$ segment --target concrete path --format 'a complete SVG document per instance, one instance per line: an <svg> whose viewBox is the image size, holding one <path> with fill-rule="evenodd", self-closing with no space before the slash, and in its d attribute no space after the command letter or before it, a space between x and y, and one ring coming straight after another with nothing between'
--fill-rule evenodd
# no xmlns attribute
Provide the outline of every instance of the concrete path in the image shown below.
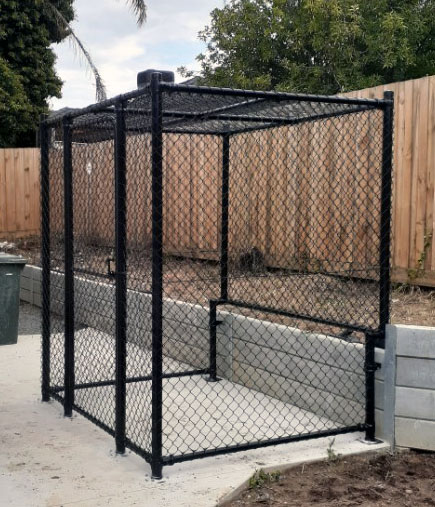
<svg viewBox="0 0 435 507"><path fill-rule="evenodd" d="M114 454L114 439L77 414L71 420L63 418L61 407L57 402L40 403L39 383L40 379L40 335L20 335L18 345L0 346L0 505L17 507L50 506L123 506L170 507L175 506L204 507L211 506L250 477L256 468L281 468L289 464L325 458L330 438L313 440L187 462L165 468L163 481L151 481L149 466L140 458L129 451L124 457ZM357 440L361 434L337 436L334 445L335 452L343 454L363 452L387 446L383 444L369 448Z"/></svg>

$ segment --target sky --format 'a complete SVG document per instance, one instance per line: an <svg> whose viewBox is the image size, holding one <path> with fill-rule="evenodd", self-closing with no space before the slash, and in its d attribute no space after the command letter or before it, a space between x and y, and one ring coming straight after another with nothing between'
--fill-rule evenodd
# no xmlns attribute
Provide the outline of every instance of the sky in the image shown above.
<svg viewBox="0 0 435 507"><path fill-rule="evenodd" d="M129 91L136 87L137 72L151 68L176 71L177 67L183 65L195 71L200 67L194 58L204 49L204 44L198 40L198 33L210 20L209 14L213 9L224 5L224 0L147 0L147 20L141 28L137 27L134 16L124 0L75 0L76 18L71 26L89 51L105 83L108 97ZM61 99L51 99L50 105L53 110L65 107L82 107L95 102L95 81L69 41L52 46L57 55L56 69L59 76L64 82ZM176 74L176 82L185 79Z"/></svg>

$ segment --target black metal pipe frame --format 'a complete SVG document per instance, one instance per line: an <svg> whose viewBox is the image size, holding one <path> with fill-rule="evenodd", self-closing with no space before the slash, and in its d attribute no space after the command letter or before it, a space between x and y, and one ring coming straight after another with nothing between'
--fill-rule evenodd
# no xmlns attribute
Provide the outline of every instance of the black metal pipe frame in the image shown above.
<svg viewBox="0 0 435 507"><path fill-rule="evenodd" d="M260 99L242 100L242 101L207 110L200 113L188 113L196 116L201 115L201 117L206 117L207 115L220 113L221 112L226 112L239 107L257 104L265 101L265 99ZM136 115L144 115L146 116L151 115L151 111L146 109L136 108L128 108L128 113ZM182 123L182 120L173 120L169 122L164 123L167 127L168 123L172 126L177 124ZM165 117L167 113L163 110L163 117ZM179 117L183 118L184 116Z"/></svg>
<svg viewBox="0 0 435 507"><path fill-rule="evenodd" d="M367 332L365 335L365 357L364 361L365 379L366 395L365 418L366 428L365 439L369 442L375 442L375 374L377 367L375 361L375 343L377 335L377 332Z"/></svg>
<svg viewBox="0 0 435 507"><path fill-rule="evenodd" d="M364 333L369 332L373 332L373 330L368 327L330 320L289 311L276 309L264 306L231 299L223 300L215 300L216 306L228 305L241 308L250 309L256 311L278 315L296 319L309 321L317 323Z"/></svg>
<svg viewBox="0 0 435 507"><path fill-rule="evenodd" d="M179 118L191 122L199 122L213 120L220 121L250 123L259 123L277 126L291 125L310 120L311 121L332 117L338 117L347 114L351 114L373 110L374 106L357 106L339 111L332 111L310 116L287 117L271 116L261 116L261 114L213 114L195 113L179 111L166 111L163 115L164 118ZM173 124L164 122L164 126Z"/></svg>
<svg viewBox="0 0 435 507"><path fill-rule="evenodd" d="M228 238L229 204L229 176L230 154L230 136L225 134L222 138L222 172L221 195L221 230L220 253L220 287L221 291L220 298L224 300L228 299Z"/></svg>
<svg viewBox="0 0 435 507"><path fill-rule="evenodd" d="M65 387L64 408L64 415L71 418L74 401L74 320L74 282L73 267L74 263L73 210L73 190L72 167L72 128L69 118L65 118L63 122L63 132L64 154L63 166L64 172L64 219L65 237L64 241L65 253L64 303L65 350L64 365L64 383Z"/></svg>
<svg viewBox="0 0 435 507"><path fill-rule="evenodd" d="M73 405L73 409L78 413L106 432L110 435L114 437L116 432L109 426L94 416L89 412L81 407L75 403ZM64 399L61 395L56 392L51 393L52 398L62 404L64 403Z"/></svg>
<svg viewBox="0 0 435 507"><path fill-rule="evenodd" d="M193 130L186 129L180 130L169 128L164 128L164 133L167 134L190 135L207 136L219 136L225 134L218 130L205 130L201 131L192 129ZM136 127L134 128L131 127L126 129L129 137L135 135L139 136L151 133L151 129L139 128ZM102 142L103 141L111 140L114 136L106 136L108 137L90 141L91 142L86 143L80 143L83 144L90 145Z"/></svg>
<svg viewBox="0 0 435 507"><path fill-rule="evenodd" d="M231 130L232 135L242 134L252 132L272 129L279 128L283 126L294 126L312 122L337 118L353 114L356 114L373 110L373 107L362 106L360 107L333 113L323 113L310 116L290 119L279 122L270 122L264 125L244 127L239 129ZM383 109L383 104L378 104L378 109Z"/></svg>
<svg viewBox="0 0 435 507"><path fill-rule="evenodd" d="M318 102L342 104L372 104L372 105L385 103L385 101L381 99L355 98L326 95L299 94L293 93L270 91L258 91L237 89L187 85L168 83L162 83L161 86L162 91L169 92L182 92L206 95L234 96L258 98L263 98L278 101L280 100L310 102Z"/></svg>
<svg viewBox="0 0 435 507"><path fill-rule="evenodd" d="M152 455L144 449L138 445L134 443L131 439L127 438L126 439L126 447L144 459L146 462L151 463L152 459Z"/></svg>
<svg viewBox="0 0 435 507"><path fill-rule="evenodd" d="M359 105L377 105L382 107L387 104L385 99L352 98L348 97L317 95L288 93L284 92L271 92L235 89L197 86L167 83L161 83L160 90L168 92L179 92L227 96L237 96L245 98L260 99L301 101ZM114 106L117 101L125 101L136 98L149 93L151 86L147 86L106 100L96 104L93 104L87 107L71 111L60 117L56 116L50 117L43 121L46 126L55 124L64 118L72 119L86 114L102 112L107 112L108 108Z"/></svg>
<svg viewBox="0 0 435 507"><path fill-rule="evenodd" d="M228 299L228 231L229 209L229 175L230 153L230 135L226 134L222 136L222 167L221 190L221 217L220 238L220 300L209 300L209 364L210 374L208 380L215 383L218 380L217 375L217 306L219 301Z"/></svg>
<svg viewBox="0 0 435 507"><path fill-rule="evenodd" d="M47 402L50 398L49 392L50 384L50 189L49 166L49 133L48 129L41 121L40 130L41 172L41 232L42 236L41 247L42 281L42 343L41 347L42 357L42 374L41 385L42 401Z"/></svg>
<svg viewBox="0 0 435 507"><path fill-rule="evenodd" d="M360 424L342 428L315 432L307 434L293 435L261 441L252 442L244 444L238 444L225 447L188 453L176 456L166 456L162 457L162 464L167 466L186 461L230 453L238 452L281 444L331 436L363 431L367 428L365 424ZM84 409L75 403L73 408L79 413L112 436L115 436L115 431L109 426L104 423ZM152 462L152 454L143 449L128 438L126 438L126 447L134 452L151 464ZM51 397L62 403L64 398L57 393L53 393Z"/></svg>
<svg viewBox="0 0 435 507"><path fill-rule="evenodd" d="M209 369L196 369L194 370L189 370L178 372L162 373L162 379L179 378L187 376L201 375L209 373ZM106 380L96 381L92 382L78 383L75 384L75 390L82 389L86 389L98 387L112 386L116 384L116 379L110 379ZM143 375L145 376L127 377L126 380L126 384L133 383L148 381L152 381L152 375ZM65 390L65 386L54 386L50 388L50 392L61 392Z"/></svg>
<svg viewBox="0 0 435 507"><path fill-rule="evenodd" d="M362 105L334 112L333 111L295 118L289 117L273 117L244 114L246 115L227 115L212 113L197 113L172 111L162 112L162 118L178 118L177 120L167 121L163 121L163 133L193 134L191 135L226 135L239 134L288 126L294 126L313 121L337 118L351 114L355 114L372 110L376 108L385 108L383 104L378 104ZM243 123L257 123L260 125L251 125L247 127L242 127L230 129L223 132L221 128L213 131L206 131L202 132L188 126L193 122L201 122L203 121L221 121ZM147 129L136 127L126 127L129 133L135 133L141 135L148 131ZM101 131L107 131L107 127L102 127ZM130 115L132 111L128 109L125 111ZM140 114L138 110L133 110L135 114ZM148 111L144 110L143 114L149 115ZM98 130L97 126L94 130Z"/></svg>
<svg viewBox="0 0 435 507"><path fill-rule="evenodd" d="M210 300L209 305L209 376L207 380L211 382L215 382L218 380L217 377L217 325L218 325L216 317L217 315L217 304L216 300Z"/></svg>
<svg viewBox="0 0 435 507"><path fill-rule="evenodd" d="M265 99L250 99L246 100L242 100L241 102L237 102L214 108L202 111L201 113L193 113L191 114L204 115L215 114L221 112L226 112L239 107L253 105L260 103L265 101ZM129 107L128 109L128 113L142 115L151 115L151 111L148 109ZM165 116L167 112L163 111L163 116Z"/></svg>
<svg viewBox="0 0 435 507"><path fill-rule="evenodd" d="M382 164L381 193L380 236L380 249L379 253L380 271L379 296L379 316L381 340L384 341L385 337L385 330L390 318L390 277L391 221L392 172L393 123L394 94L389 90L384 93L384 98L387 104L384 110L383 127Z"/></svg>
<svg viewBox="0 0 435 507"><path fill-rule="evenodd" d="M67 119L72 120L77 117L87 114L96 113L107 112L107 108L115 105L118 101L124 102L150 93L150 86L143 87L145 88L136 89L101 102L96 103L83 108L73 110L58 116L54 115L44 120L44 124L47 126L57 124L60 120Z"/></svg>
<svg viewBox="0 0 435 507"><path fill-rule="evenodd" d="M127 186L126 171L126 141L124 107L123 103L119 100L116 104L115 149L115 255L116 262L115 281L116 316L116 326L115 381L115 431L116 451L122 455L125 451L126 423L126 347L127 311L126 307L127 293L126 264L127 260L126 231L126 190Z"/></svg>
<svg viewBox="0 0 435 507"><path fill-rule="evenodd" d="M277 438L243 444L239 444L231 445L226 447L199 451L176 456L168 456L163 458L164 465L172 465L176 463L187 461L195 459L248 450L271 446L284 443L296 442L305 440L350 433L358 431L363 431L366 425L362 424L347 427L310 433L309 434L293 435Z"/></svg>
<svg viewBox="0 0 435 507"><path fill-rule="evenodd" d="M160 73L154 73L149 89L139 90L67 115L63 119L65 254L65 369L64 386L49 387L50 294L49 209L48 126L61 120L41 121L41 154L47 153L47 160L41 162L43 233L42 261L44 278L43 283L43 373L42 392L44 402L51 396L64 404L65 415L70 416L73 408L115 437L118 453L129 448L150 462L153 478L161 478L163 465L199 458L312 438L365 430L367 440L375 440L374 395L376 366L374 353L376 340L384 333L389 317L389 262L390 250L392 126L393 96L386 93L383 100L358 99L206 88L162 83ZM264 100L289 100L333 103L360 106L358 110L378 108L384 110L380 242L380 327L376 330L364 327L228 299L228 209L230 132L211 132L222 137L222 200L220 265L221 282L220 299L210 300L210 364L208 369L163 374L162 311L163 302L162 143L163 130L162 91L225 95ZM163 379L209 373L210 379L217 380L216 353L217 309L218 305L231 305L352 330L365 333L366 415L364 424L299 435L295 435L171 456L163 456L162 439L162 413ZM74 293L72 143L72 119L83 114L102 112L109 105L114 105L116 118L115 141L116 311L116 370L115 379L75 384L74 371ZM126 150L125 100L151 92L152 181L152 374L140 377L126 377ZM125 436L126 394L126 383L152 381L151 452L146 451ZM74 402L74 390L115 385L116 406L115 429L111 428ZM294 119L295 123L313 121L313 117ZM271 124L251 129L273 128L278 125ZM356 113L356 108L341 114ZM236 115L227 115L228 120L234 120ZM224 115L216 115L216 119L223 119Z"/></svg>
<svg viewBox="0 0 435 507"><path fill-rule="evenodd" d="M75 272L78 273L84 274L101 278L108 279L113 279L113 275L111 274L103 273L91 270L79 268L75 267Z"/></svg>
<svg viewBox="0 0 435 507"><path fill-rule="evenodd" d="M152 154L152 282L152 419L151 430L152 452L151 465L153 478L158 479L162 478L162 394L163 386L162 382L163 354L162 328L163 286L163 202L162 152L162 118L161 73L153 73L151 79L152 123Z"/></svg>

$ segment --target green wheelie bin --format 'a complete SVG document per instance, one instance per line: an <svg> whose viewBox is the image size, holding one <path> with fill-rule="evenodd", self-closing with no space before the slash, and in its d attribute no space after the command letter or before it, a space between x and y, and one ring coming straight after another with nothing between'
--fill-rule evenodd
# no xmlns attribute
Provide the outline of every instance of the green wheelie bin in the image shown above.
<svg viewBox="0 0 435 507"><path fill-rule="evenodd" d="M21 257L0 252L0 345L14 344L17 343L18 331L18 327L20 284L20 276L23 268L27 260Z"/></svg>

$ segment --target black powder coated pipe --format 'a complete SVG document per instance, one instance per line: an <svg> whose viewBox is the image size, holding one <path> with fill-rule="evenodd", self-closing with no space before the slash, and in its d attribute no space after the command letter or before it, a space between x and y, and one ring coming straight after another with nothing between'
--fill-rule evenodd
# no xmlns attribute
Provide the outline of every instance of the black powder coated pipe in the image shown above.
<svg viewBox="0 0 435 507"><path fill-rule="evenodd" d="M65 118L63 122L63 137L64 157L63 161L64 177L64 219L65 237L64 241L65 253L64 306L64 317L65 339L64 346L65 350L64 365L64 383L65 387L64 408L64 415L71 418L74 401L74 338L74 276L73 272L74 262L73 208L73 190L72 167L72 129L70 119Z"/></svg>
<svg viewBox="0 0 435 507"><path fill-rule="evenodd" d="M362 332L369 332L374 330L367 327L331 320L290 311L276 309L260 305L248 303L243 301L229 299L227 300L216 300L216 305L228 305L272 314L279 315L302 320L309 321L355 331Z"/></svg>
<svg viewBox="0 0 435 507"><path fill-rule="evenodd" d="M42 374L41 384L42 401L48 402L50 398L49 392L50 382L50 186L49 163L49 130L41 121L40 130L41 172L41 234L42 238L41 245L42 285Z"/></svg>
<svg viewBox="0 0 435 507"><path fill-rule="evenodd" d="M151 155L152 159L152 430L152 453L151 465L153 478L158 479L162 478L162 383L163 354L162 345L163 269L163 196L162 187L163 183L162 170L162 114L161 73L153 73L151 81L152 120L151 127L152 151Z"/></svg>
<svg viewBox="0 0 435 507"><path fill-rule="evenodd" d="M196 369L194 370L189 370L178 372L163 373L162 379L179 378L187 376L201 375L209 373L209 369ZM98 387L112 386L116 384L116 379L109 379L107 380L103 380L91 382L77 383L75 385L75 389L88 389ZM126 384L133 383L148 381L152 381L152 375L142 375L144 376L126 377ZM50 392L56 393L64 391L64 386L53 386L50 388Z"/></svg>
<svg viewBox="0 0 435 507"><path fill-rule="evenodd" d="M379 99L357 98L328 95L321 95L301 94L284 92L268 91L260 91L237 89L200 86L166 83L162 83L161 90L169 92L179 92L194 93L202 95L235 96L250 98L261 98L278 101L286 100L289 101L316 102L355 105L361 104L370 105L377 107L382 107L386 100Z"/></svg>
<svg viewBox="0 0 435 507"><path fill-rule="evenodd" d="M126 241L126 190L127 186L126 163L126 140L124 106L122 102L117 102L116 107L115 148L115 241L116 261L115 284L116 312L116 345L115 362L116 366L115 373L115 429L116 451L121 454L125 453L126 421L126 350L127 310L126 305L127 297L126 260L127 256Z"/></svg>
<svg viewBox="0 0 435 507"><path fill-rule="evenodd" d="M380 303L379 309L380 327L383 341L385 337L385 327L389 323L390 315L390 278L391 234L391 207L392 185L392 159L393 137L393 121L394 93L387 90L384 94L384 98L387 103L384 112L383 122L382 149L381 211L380 218L380 250L379 254L380 268L379 299Z"/></svg>
<svg viewBox="0 0 435 507"><path fill-rule="evenodd" d="M217 312L217 304L216 300L210 300L209 307L209 348L209 374L208 381L213 382L217 382L217 322L216 318Z"/></svg>
<svg viewBox="0 0 435 507"><path fill-rule="evenodd" d="M366 441L371 442L376 442L375 435L375 373L377 369L377 366L375 362L375 344L377 337L377 332L369 332L365 334L365 359L364 363L366 391L365 422L366 429L365 436Z"/></svg>
<svg viewBox="0 0 435 507"><path fill-rule="evenodd" d="M209 449L183 454L165 457L163 461L165 465L170 465L199 458L208 457L260 448L273 446L278 444L308 440L330 436L362 431L364 429L364 425L356 425L344 428L340 428L297 435L292 435L249 443L229 445L225 447L213 449Z"/></svg>
<svg viewBox="0 0 435 507"><path fill-rule="evenodd" d="M228 239L229 203L229 175L230 153L230 135L223 135L222 152L222 173L221 196L221 242L220 267L221 299L228 299Z"/></svg>

